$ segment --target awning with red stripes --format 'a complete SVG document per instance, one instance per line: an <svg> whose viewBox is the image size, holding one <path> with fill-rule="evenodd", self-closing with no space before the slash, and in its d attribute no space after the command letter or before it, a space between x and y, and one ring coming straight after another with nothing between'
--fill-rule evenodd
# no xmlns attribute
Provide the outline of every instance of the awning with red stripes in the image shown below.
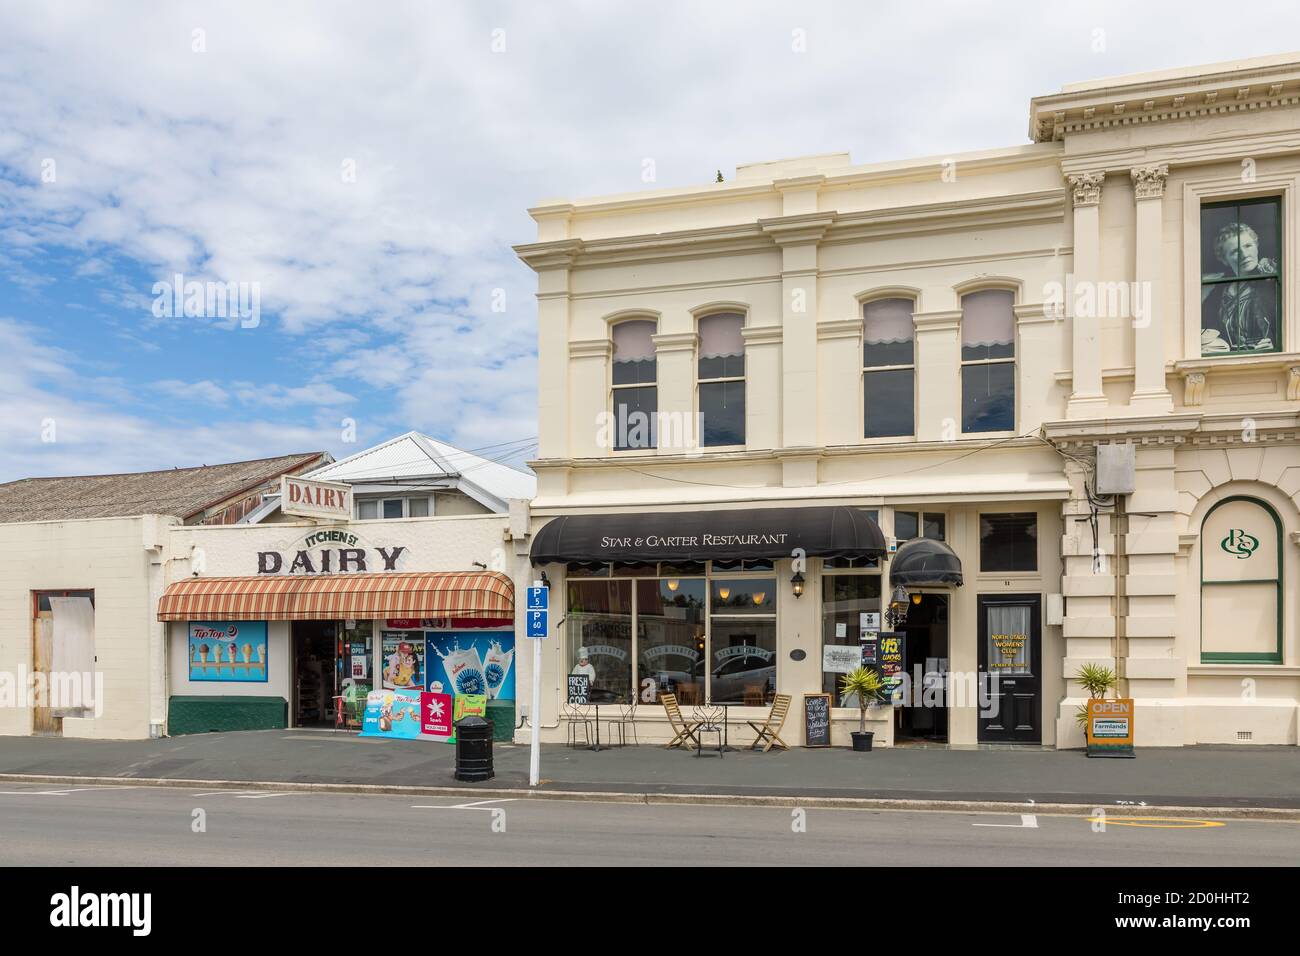
<svg viewBox="0 0 1300 956"><path fill-rule="evenodd" d="M159 621L257 620L319 620L460 617L514 618L514 593L512 579L498 571L477 572L409 572L318 575L276 575L189 578L169 585L159 601Z"/></svg>

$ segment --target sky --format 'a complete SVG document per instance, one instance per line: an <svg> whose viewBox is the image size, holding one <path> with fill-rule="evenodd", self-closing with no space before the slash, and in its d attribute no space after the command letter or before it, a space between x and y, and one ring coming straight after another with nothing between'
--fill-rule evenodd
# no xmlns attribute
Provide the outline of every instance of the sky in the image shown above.
<svg viewBox="0 0 1300 956"><path fill-rule="evenodd" d="M526 208L547 200L708 182L744 163L842 150L861 164L1027 143L1029 99L1078 80L1300 50L1300 4L1260 1L1233 11L1218 3L655 2L208 2L24 3L0 0L0 478L159 469L318 450L342 457L412 428L520 467L536 449L536 279L510 247L537 238ZM171 308L177 277L246 292L241 315Z"/></svg>

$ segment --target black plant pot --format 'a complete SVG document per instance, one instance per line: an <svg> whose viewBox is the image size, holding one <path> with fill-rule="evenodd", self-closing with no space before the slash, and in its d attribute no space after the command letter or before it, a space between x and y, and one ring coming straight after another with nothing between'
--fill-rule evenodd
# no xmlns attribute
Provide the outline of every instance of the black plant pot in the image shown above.
<svg viewBox="0 0 1300 956"><path fill-rule="evenodd" d="M869 731L865 732L851 732L852 744L852 750L856 752L870 752L872 747L874 732Z"/></svg>

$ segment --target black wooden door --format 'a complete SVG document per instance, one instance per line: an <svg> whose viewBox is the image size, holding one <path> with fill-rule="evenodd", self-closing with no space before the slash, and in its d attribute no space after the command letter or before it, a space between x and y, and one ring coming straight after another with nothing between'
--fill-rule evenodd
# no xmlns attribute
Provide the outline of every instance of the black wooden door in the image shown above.
<svg viewBox="0 0 1300 956"><path fill-rule="evenodd" d="M987 707L981 699L978 738L981 742L1041 743L1041 690L1042 676L1041 643L1041 596L1034 593L978 596L978 630L980 679L988 686Z"/></svg>

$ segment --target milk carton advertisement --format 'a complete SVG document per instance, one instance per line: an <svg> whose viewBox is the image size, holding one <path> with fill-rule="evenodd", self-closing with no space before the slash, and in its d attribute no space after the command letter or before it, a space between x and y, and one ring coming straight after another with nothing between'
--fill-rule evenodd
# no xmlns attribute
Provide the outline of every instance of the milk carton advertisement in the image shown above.
<svg viewBox="0 0 1300 956"><path fill-rule="evenodd" d="M513 631L447 631L443 632L426 632L426 649L425 658L428 681L425 690L459 695L483 695L489 700L515 700L514 637Z"/></svg>

